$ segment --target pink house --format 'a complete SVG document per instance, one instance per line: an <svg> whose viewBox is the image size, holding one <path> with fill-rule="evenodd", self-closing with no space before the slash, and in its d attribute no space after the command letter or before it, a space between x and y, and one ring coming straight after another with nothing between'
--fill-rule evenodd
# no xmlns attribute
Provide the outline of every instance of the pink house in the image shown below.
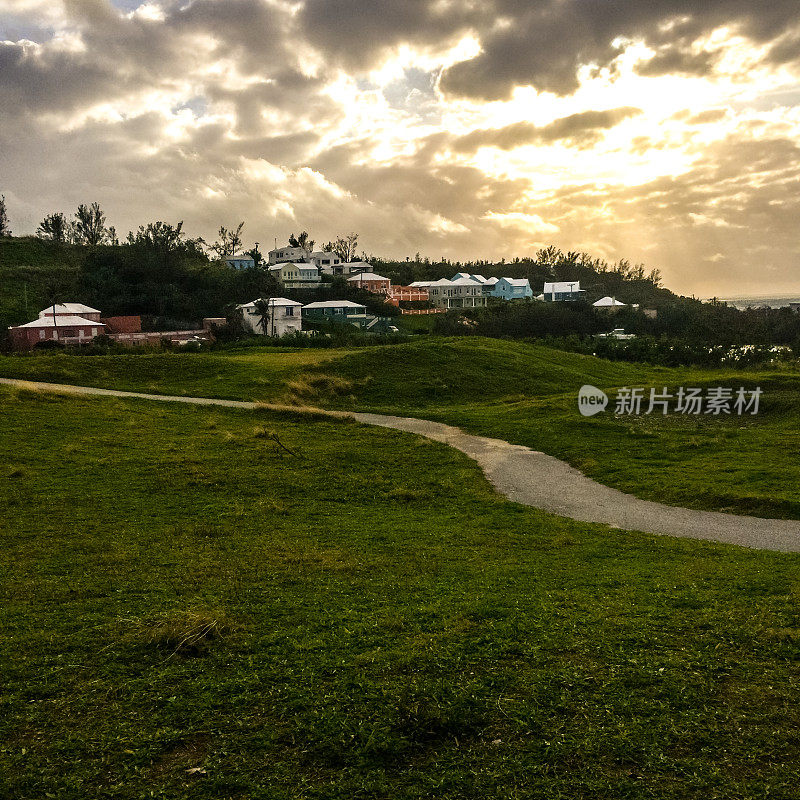
<svg viewBox="0 0 800 800"><path fill-rule="evenodd" d="M391 290L391 283L389 279L371 272L367 272L357 274L347 280L354 285L376 294L380 294L389 295Z"/></svg>
<svg viewBox="0 0 800 800"><path fill-rule="evenodd" d="M32 350L39 342L58 341L64 344L81 344L90 342L93 338L106 332L107 326L100 321L100 311L79 303L67 303L54 305L40 312L38 319L23 325L10 327L9 332L13 348L17 350Z"/></svg>

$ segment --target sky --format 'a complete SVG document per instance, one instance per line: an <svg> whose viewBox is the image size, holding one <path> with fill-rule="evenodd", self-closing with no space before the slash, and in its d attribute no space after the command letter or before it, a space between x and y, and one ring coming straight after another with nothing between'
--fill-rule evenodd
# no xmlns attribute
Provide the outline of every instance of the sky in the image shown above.
<svg viewBox="0 0 800 800"><path fill-rule="evenodd" d="M701 0L146 0L0 0L0 193L5 195L14 234L33 233L44 215L98 200L120 234L149 221L183 222L187 233L213 240L218 226L244 223L245 243L260 242L263 251L305 228L319 243L355 230L365 251L379 256L494 260L531 256L548 245L660 269L667 287L698 296L800 292L800 15L796 0Z"/></svg>

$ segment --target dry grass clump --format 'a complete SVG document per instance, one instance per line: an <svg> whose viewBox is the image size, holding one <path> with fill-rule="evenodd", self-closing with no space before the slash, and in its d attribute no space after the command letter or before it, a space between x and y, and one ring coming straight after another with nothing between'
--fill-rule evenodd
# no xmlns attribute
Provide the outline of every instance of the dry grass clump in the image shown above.
<svg viewBox="0 0 800 800"><path fill-rule="evenodd" d="M169 651L173 655L201 655L207 652L213 644L223 641L240 629L240 625L223 611L209 609L190 609L169 611L143 618L130 617L119 619L120 638L124 643Z"/></svg>
<svg viewBox="0 0 800 800"><path fill-rule="evenodd" d="M291 395L298 398L339 397L353 394L354 382L340 376L325 374L306 374L288 382L287 387Z"/></svg>

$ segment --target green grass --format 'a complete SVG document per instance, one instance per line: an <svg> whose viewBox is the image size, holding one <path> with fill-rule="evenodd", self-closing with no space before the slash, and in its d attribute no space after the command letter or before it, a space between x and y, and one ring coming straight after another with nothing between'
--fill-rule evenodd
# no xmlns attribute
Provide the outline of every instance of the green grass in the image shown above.
<svg viewBox="0 0 800 800"><path fill-rule="evenodd" d="M47 287L52 284L64 291L73 290L77 283L79 265L85 254L85 247L58 245L32 237L22 238L0 237L0 325L7 326L30 321L48 302Z"/></svg>
<svg viewBox="0 0 800 800"><path fill-rule="evenodd" d="M0 375L135 390L380 411L428 417L541 450L564 459L597 480L642 497L684 506L764 516L800 518L800 410L800 377L794 372L670 369L611 362L522 343L482 339L447 339L428 337L408 344L351 350L247 350L202 354L158 354L143 356L75 357L63 354L0 358ZM762 412L754 417L711 418L650 416L614 418L609 412L586 420L576 412L576 394L584 382L606 389L622 386L762 386Z"/></svg>
<svg viewBox="0 0 800 800"><path fill-rule="evenodd" d="M471 461L447 447L395 432L293 414L154 405L146 402L54 397L40 392L0 388L0 530L4 562L0 575L0 796L12 798L333 798L731 798L794 797L799 776L800 557L622 532L558 519L499 499ZM299 456L277 450L272 433Z"/></svg>

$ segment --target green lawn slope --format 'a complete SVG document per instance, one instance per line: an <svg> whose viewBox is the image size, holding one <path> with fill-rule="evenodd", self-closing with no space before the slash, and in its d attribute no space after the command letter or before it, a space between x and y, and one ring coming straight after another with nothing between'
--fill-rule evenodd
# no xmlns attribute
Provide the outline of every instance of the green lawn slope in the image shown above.
<svg viewBox="0 0 800 800"><path fill-rule="evenodd" d="M564 459L595 479L642 497L678 505L762 516L800 518L800 411L800 377L794 372L670 369L614 362L523 343L481 338L425 338L407 344L357 349L313 350L244 349L211 353L79 357L63 354L0 358L0 376L163 393L230 398L421 416L458 425L471 431L530 446ZM764 394L757 416L615 416L609 411L589 419L577 414L577 391L586 383L611 391L620 386L677 388L681 386L760 386Z"/></svg>
<svg viewBox="0 0 800 800"><path fill-rule="evenodd" d="M343 798L582 798L677 799L794 797L800 771L797 743L800 636L797 619L799 556L620 532L560 519L498 499L471 461L445 446L386 430L304 416L99 399L63 398L0 387L0 536L4 564L0 574L0 795L18 800L105 798L245 798L339 800Z"/></svg>

